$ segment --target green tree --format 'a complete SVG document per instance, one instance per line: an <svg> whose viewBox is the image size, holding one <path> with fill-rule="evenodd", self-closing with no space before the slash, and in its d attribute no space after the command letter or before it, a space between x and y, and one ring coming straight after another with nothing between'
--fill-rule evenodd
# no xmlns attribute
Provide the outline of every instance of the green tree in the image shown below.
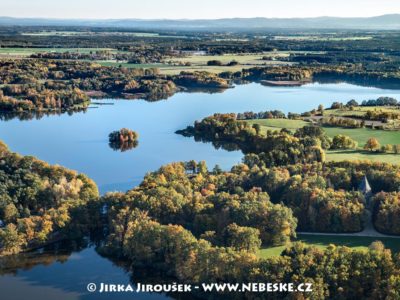
<svg viewBox="0 0 400 300"><path fill-rule="evenodd" d="M8 224L5 228L0 229L0 243L2 252L6 254L13 254L17 253L21 251L22 247L26 245L26 242L24 236L20 234L19 233L16 225L11 223L12 224Z"/></svg>
<svg viewBox="0 0 400 300"><path fill-rule="evenodd" d="M223 236L225 246L233 247L233 248L239 251L243 251L243 250L255 253L258 251L261 245L260 234L259 230L251 227L241 227L234 223L228 226L224 231Z"/></svg>
<svg viewBox="0 0 400 300"><path fill-rule="evenodd" d="M256 123L254 124L253 124L252 128L254 128L256 132L257 135L260 135L261 131L261 127L260 124Z"/></svg>
<svg viewBox="0 0 400 300"><path fill-rule="evenodd" d="M331 149L353 149L357 148L358 145L356 141L355 141L349 137L344 135L335 135L332 141Z"/></svg>

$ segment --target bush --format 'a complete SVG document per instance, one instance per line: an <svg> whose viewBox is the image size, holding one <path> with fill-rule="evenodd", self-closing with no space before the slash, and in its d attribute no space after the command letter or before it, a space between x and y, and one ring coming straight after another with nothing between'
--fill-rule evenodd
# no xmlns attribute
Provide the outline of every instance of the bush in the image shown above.
<svg viewBox="0 0 400 300"><path fill-rule="evenodd" d="M207 62L207 65L210 66L221 66L223 65L221 61L217 60L211 60Z"/></svg>
<svg viewBox="0 0 400 300"><path fill-rule="evenodd" d="M346 149L356 149L358 145L358 143L349 137L344 135L337 135L333 138L331 148L329 148L333 150Z"/></svg>

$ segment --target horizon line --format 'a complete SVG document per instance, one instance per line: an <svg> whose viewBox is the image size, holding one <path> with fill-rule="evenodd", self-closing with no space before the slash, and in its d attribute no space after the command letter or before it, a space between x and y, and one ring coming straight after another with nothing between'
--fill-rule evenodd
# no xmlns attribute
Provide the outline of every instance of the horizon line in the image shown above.
<svg viewBox="0 0 400 300"><path fill-rule="evenodd" d="M110 20L128 20L151 21L190 21L213 20L241 19L310 19L327 18L350 19L360 19L381 17L385 16L398 15L400 16L400 12L398 13L382 14L378 15L360 16L334 16L326 15L316 16L294 17L267 17L263 16L245 17L232 17L210 18L137 18L133 17L113 18L73 18L67 17L63 18L53 17L38 17L40 16L25 17L9 16L5 15L0 17L0 18L21 19L35 19L58 20L71 20L78 21L76 20L87 21L94 21L99 20L103 21Z"/></svg>

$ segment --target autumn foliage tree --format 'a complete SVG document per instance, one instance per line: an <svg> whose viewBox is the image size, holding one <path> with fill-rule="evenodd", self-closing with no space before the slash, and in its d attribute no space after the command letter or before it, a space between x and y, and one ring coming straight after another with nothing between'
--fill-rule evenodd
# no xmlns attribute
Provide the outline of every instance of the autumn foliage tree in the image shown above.
<svg viewBox="0 0 400 300"><path fill-rule="evenodd" d="M10 152L4 144L0 142L0 219L4 227L0 229L0 255L16 253L26 250L34 246L39 246L46 242L84 233L91 224L88 206L91 201L97 202L98 194L97 187L94 182L85 176L58 166L51 166L46 163L29 156L23 156Z"/></svg>
<svg viewBox="0 0 400 300"><path fill-rule="evenodd" d="M138 133L132 130L126 128L122 128L122 129L113 132L109 134L109 146L114 150L119 150L123 152L134 148L138 146L138 137L139 137Z"/></svg>
<svg viewBox="0 0 400 300"><path fill-rule="evenodd" d="M380 145L380 144L376 138L369 138L364 146L364 149L370 151L379 150L381 146Z"/></svg>

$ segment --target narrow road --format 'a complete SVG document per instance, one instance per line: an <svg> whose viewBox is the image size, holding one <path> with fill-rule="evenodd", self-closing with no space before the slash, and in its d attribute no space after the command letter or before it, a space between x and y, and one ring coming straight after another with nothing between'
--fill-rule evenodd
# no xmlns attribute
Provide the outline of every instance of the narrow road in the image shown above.
<svg viewBox="0 0 400 300"><path fill-rule="evenodd" d="M380 233L374 228L372 221L372 219L369 212L365 226L365 227L363 231L355 233L328 233L306 232L297 232L297 234L308 235L312 235L331 236L347 236L366 237L387 238L400 239L400 236L389 235Z"/></svg>

